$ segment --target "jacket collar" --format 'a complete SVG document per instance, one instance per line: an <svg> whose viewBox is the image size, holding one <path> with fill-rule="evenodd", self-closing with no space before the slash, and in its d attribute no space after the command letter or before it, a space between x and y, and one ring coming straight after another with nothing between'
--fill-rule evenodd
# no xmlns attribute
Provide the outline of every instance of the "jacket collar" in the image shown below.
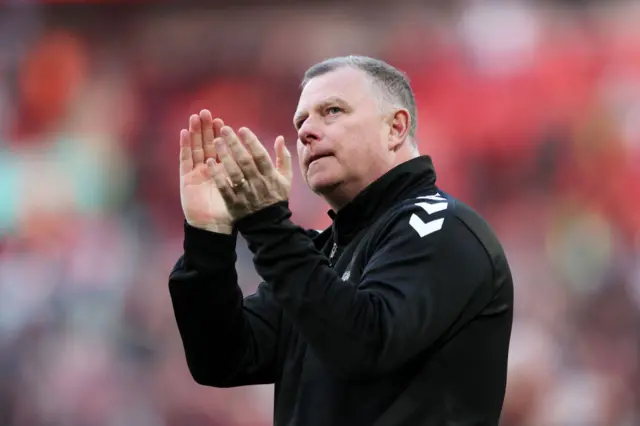
<svg viewBox="0 0 640 426"><path fill-rule="evenodd" d="M353 238L356 233L370 224L390 208L399 200L406 198L413 192L423 190L429 186L435 186L436 176L431 157L425 155L407 161L395 167L373 182L362 191L350 202L337 212L331 210L327 213L333 219L332 232L334 241L339 244L345 244Z"/></svg>

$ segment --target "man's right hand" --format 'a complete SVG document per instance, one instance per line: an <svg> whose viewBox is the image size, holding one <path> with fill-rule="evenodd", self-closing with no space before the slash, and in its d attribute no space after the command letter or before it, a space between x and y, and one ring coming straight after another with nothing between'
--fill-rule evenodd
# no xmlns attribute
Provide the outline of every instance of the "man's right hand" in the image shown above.
<svg viewBox="0 0 640 426"><path fill-rule="evenodd" d="M211 113L207 110L202 110L199 115L192 115L189 120L189 130L183 129L180 134L180 190L181 202L186 221L194 227L214 232L232 234L232 221L223 199L211 175L211 171L205 163L209 159L216 161L214 139L220 136L220 131L224 124L220 118L213 119Z"/></svg>

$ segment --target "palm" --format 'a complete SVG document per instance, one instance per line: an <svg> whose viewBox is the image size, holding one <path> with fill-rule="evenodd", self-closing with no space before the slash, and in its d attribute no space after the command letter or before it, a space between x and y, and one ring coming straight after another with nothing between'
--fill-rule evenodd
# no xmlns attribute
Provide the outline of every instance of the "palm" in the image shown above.
<svg viewBox="0 0 640 426"><path fill-rule="evenodd" d="M180 135L180 190L181 202L185 218L190 225L203 229L226 232L230 229L231 219L225 203L206 165L206 159L216 159L214 144L215 138L224 124L220 119L213 119L208 110L204 110L198 115L191 115L189 122L189 130L183 130Z"/></svg>
<svg viewBox="0 0 640 426"><path fill-rule="evenodd" d="M202 164L198 164L193 170L181 176L180 188L181 202L184 214L187 221L194 226L205 227L213 223L225 222L228 221L229 213L218 189L215 183L209 175L206 165Z"/></svg>

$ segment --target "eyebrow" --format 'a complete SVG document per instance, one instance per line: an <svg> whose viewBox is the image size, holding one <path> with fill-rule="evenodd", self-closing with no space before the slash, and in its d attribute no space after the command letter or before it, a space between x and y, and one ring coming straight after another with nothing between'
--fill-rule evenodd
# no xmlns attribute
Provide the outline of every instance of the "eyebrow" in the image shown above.
<svg viewBox="0 0 640 426"><path fill-rule="evenodd" d="M348 106L347 102L343 99L337 96L331 96L321 101L314 105L313 109L323 109L330 105L334 104L338 104L341 106ZM293 124L297 129L297 124L301 119L305 118L308 114L304 112L296 112L293 119Z"/></svg>

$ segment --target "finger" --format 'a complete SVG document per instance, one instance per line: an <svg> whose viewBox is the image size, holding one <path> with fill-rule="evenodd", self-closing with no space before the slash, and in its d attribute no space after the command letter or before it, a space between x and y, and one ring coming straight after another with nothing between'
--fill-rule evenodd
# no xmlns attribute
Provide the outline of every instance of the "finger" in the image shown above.
<svg viewBox="0 0 640 426"><path fill-rule="evenodd" d="M202 110L199 115L201 123L202 129L203 145L204 155L205 161L210 158L216 158L216 154L214 141L215 137L214 132L213 118L209 110Z"/></svg>
<svg viewBox="0 0 640 426"><path fill-rule="evenodd" d="M190 135L188 130L184 129L180 131L180 172L181 176L182 176L192 171L194 166L193 161L191 147Z"/></svg>
<svg viewBox="0 0 640 426"><path fill-rule="evenodd" d="M224 125L225 125L222 119L218 118L217 118L213 120L214 138L222 137L221 136L221 130ZM220 161L219 157L216 157L216 159L219 163Z"/></svg>
<svg viewBox="0 0 640 426"><path fill-rule="evenodd" d="M207 167L201 168L200 167L199 171L202 176L205 180L209 180L213 178L213 170L214 170L211 163L217 164L215 158L209 158L205 160L205 166Z"/></svg>
<svg viewBox="0 0 640 426"><path fill-rule="evenodd" d="M216 138L221 137L221 130L224 125L225 125L222 119L218 118L217 118L213 120L214 137ZM217 161L220 162L220 158L217 158Z"/></svg>
<svg viewBox="0 0 640 426"><path fill-rule="evenodd" d="M275 141L274 145L274 149L276 154L276 168L280 174L281 174L289 181L291 181L293 176L292 159L291 153L289 151L286 146L285 141L283 136L278 136Z"/></svg>
<svg viewBox="0 0 640 426"><path fill-rule="evenodd" d="M204 163L204 153L202 139L202 129L200 117L201 116L193 114L195 115L191 115L189 122L189 130L191 142L191 148L194 166Z"/></svg>
<svg viewBox="0 0 640 426"><path fill-rule="evenodd" d="M229 179L232 184L239 184L245 177L242 171L231 154L224 138L216 138L215 141L216 150L221 164Z"/></svg>
<svg viewBox="0 0 640 426"><path fill-rule="evenodd" d="M225 125L222 119L218 118L217 118L213 120L214 138L221 137L221 130L224 126Z"/></svg>
<svg viewBox="0 0 640 426"><path fill-rule="evenodd" d="M214 182L218 188L220 193L228 207L234 203L236 199L236 195L235 192L231 186L223 165L216 162L211 159L207 161L207 167L212 178Z"/></svg>
<svg viewBox="0 0 640 426"><path fill-rule="evenodd" d="M244 176L248 179L256 177L258 173L253 157L247 150L239 138L231 128L226 125L221 131L223 137L230 152L236 163L240 168Z"/></svg>
<svg viewBox="0 0 640 426"><path fill-rule="evenodd" d="M271 172L274 168L273 163L267 150L262 144L254 133L249 128L241 128L239 131L243 141L251 155L258 170L261 174L265 175Z"/></svg>

